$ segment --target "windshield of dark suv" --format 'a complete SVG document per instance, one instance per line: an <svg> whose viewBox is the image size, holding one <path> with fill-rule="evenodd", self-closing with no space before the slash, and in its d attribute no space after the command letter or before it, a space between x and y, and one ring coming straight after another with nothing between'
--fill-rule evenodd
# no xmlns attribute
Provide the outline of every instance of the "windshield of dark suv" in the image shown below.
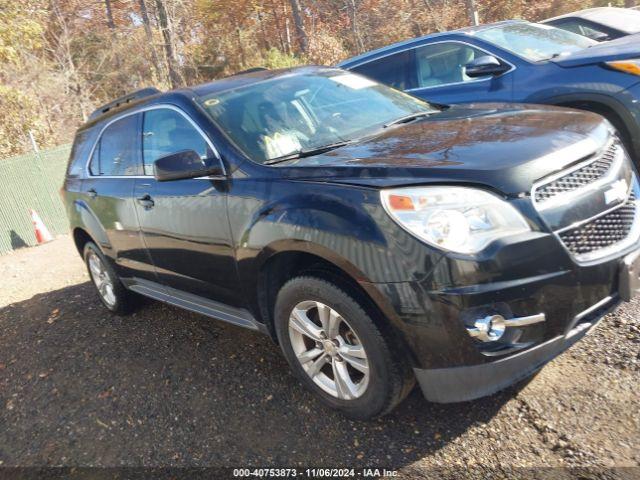
<svg viewBox="0 0 640 480"><path fill-rule="evenodd" d="M356 74L335 70L299 74L295 72L241 87L212 94L201 98L201 102L216 123L247 156L256 162L268 164L298 156L311 155L337 147L374 133L387 126L412 120L439 110L425 102Z"/></svg>
<svg viewBox="0 0 640 480"><path fill-rule="evenodd" d="M531 61L542 61L587 48L598 43L593 40L571 32L546 25L526 23L511 23L496 26L481 30L472 34L477 37Z"/></svg>

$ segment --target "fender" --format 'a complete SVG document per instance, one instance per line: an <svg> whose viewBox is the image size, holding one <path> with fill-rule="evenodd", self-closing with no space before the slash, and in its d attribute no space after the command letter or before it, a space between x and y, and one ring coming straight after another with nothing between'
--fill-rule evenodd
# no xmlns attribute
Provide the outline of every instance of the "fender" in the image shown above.
<svg viewBox="0 0 640 480"><path fill-rule="evenodd" d="M334 264L359 281L374 283L383 282L399 282L411 280L413 269L424 266L425 258L432 252L396 225L388 216L371 189L362 188L356 189L338 185L324 184L317 195L309 195L308 182L298 182L294 190L289 182L290 192L267 205L251 202L256 208L245 216L246 220L233 226L240 282L253 282L266 261L274 254L284 251L298 251L314 254ZM234 196L239 205L229 205L230 212L246 209L250 203ZM394 255L398 248L406 255Z"/></svg>
<svg viewBox="0 0 640 480"><path fill-rule="evenodd" d="M74 222L74 227L79 227L86 231L103 250L104 251L111 251L112 247L105 230L93 212L84 200L76 199L74 203L75 214L78 216L78 221Z"/></svg>

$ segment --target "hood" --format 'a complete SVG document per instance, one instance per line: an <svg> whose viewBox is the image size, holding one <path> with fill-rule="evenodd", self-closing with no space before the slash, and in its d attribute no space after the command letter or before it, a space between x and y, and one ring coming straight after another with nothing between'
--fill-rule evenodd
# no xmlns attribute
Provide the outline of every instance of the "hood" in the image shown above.
<svg viewBox="0 0 640 480"><path fill-rule="evenodd" d="M507 195L515 195L529 191L535 181L591 154L605 144L610 134L608 124L600 116L582 111L544 106L520 105L479 104L475 105L457 105L423 120L390 128L382 134L363 142L339 148L321 155L299 159L281 166L282 175L289 178L382 187L431 183L456 183L486 185Z"/></svg>
<svg viewBox="0 0 640 480"><path fill-rule="evenodd" d="M551 61L563 67L573 67L605 62L605 61L618 60L632 58L640 58L640 34L635 34L622 37L617 39L596 44L588 48L554 58Z"/></svg>

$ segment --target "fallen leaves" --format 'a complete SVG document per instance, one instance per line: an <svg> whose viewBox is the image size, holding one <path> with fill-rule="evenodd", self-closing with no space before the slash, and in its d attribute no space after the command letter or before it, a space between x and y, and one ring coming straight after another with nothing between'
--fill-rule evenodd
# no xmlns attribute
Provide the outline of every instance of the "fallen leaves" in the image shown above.
<svg viewBox="0 0 640 480"><path fill-rule="evenodd" d="M47 320L47 323L51 325L52 324L59 318L60 311L59 308L55 308L57 309L52 310Z"/></svg>

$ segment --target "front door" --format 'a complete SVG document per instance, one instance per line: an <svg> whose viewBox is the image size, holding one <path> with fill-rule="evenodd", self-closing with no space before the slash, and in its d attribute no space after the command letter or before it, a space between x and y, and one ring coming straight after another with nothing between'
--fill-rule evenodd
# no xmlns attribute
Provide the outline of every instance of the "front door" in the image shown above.
<svg viewBox="0 0 640 480"><path fill-rule="evenodd" d="M226 181L202 178L157 182L153 176L153 163L158 158L184 150L194 150L204 159L216 158L215 151L211 143L186 113L172 107L160 107L143 112L142 151L145 177L136 180L134 195L140 226L144 241L155 266L159 281L166 286L234 306L240 305L235 259L226 207Z"/></svg>
<svg viewBox="0 0 640 480"><path fill-rule="evenodd" d="M512 100L513 90L513 75L509 72L496 76L473 78L466 75L465 66L474 59L487 55L485 51L466 43L455 41L443 41L423 45L359 65L352 70L400 89L431 102L445 104L481 102L508 102Z"/></svg>
<svg viewBox="0 0 640 480"><path fill-rule="evenodd" d="M480 102L508 102L512 100L512 75L508 72L498 76L490 76L475 78L467 76L465 72L465 65L477 58L487 55L484 51L465 43L455 42L442 42L424 45L415 49L415 59L417 84L415 88L408 90L412 94L433 102L445 104Z"/></svg>

